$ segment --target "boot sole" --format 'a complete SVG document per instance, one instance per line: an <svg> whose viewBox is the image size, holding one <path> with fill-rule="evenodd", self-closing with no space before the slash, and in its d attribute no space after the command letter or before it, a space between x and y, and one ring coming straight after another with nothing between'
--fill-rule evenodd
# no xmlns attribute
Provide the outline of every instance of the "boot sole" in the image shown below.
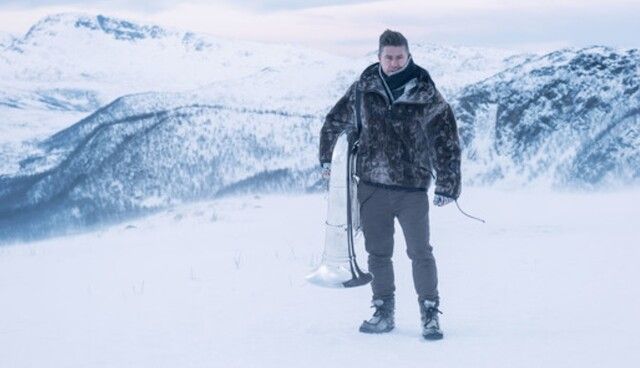
<svg viewBox="0 0 640 368"><path fill-rule="evenodd" d="M423 335L423 337L424 339L429 341L442 340L443 338L443 334L441 333L437 334L435 334Z"/></svg>
<svg viewBox="0 0 640 368"><path fill-rule="evenodd" d="M394 328L395 327L390 327L383 330L370 330L362 328L359 329L359 332L369 334L381 334L391 332Z"/></svg>

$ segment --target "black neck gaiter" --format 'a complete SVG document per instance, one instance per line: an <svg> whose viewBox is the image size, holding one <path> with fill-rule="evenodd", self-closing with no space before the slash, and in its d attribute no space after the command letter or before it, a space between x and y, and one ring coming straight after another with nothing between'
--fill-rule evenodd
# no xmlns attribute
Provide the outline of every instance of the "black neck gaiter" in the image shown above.
<svg viewBox="0 0 640 368"><path fill-rule="evenodd" d="M397 99L404 91L404 86L411 80L418 76L418 68L414 63L412 59L410 59L407 66L401 71L388 77L382 70L380 74L393 95L393 100Z"/></svg>

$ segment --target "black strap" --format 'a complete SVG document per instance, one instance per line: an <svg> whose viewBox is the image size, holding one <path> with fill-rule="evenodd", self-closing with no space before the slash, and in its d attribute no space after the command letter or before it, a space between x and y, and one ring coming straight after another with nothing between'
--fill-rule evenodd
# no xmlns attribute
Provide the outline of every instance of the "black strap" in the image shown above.
<svg viewBox="0 0 640 368"><path fill-rule="evenodd" d="M464 215L472 219L474 219L480 222L485 223L487 222L483 219L476 217L470 215L463 211L458 203L458 202L459 201L455 200L456 205L459 211Z"/></svg>
<svg viewBox="0 0 640 368"><path fill-rule="evenodd" d="M356 85L355 94L355 106L354 106L356 118L357 134L354 144L354 148L358 149L357 148L358 145L362 127L361 116L361 92L358 85Z"/></svg>

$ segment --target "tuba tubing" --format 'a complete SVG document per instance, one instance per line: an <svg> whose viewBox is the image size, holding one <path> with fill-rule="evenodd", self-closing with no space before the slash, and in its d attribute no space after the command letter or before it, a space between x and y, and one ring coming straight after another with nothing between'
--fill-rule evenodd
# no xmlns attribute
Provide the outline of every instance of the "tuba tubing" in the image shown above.
<svg viewBox="0 0 640 368"><path fill-rule="evenodd" d="M341 288L360 286L369 283L373 277L368 273L364 273L357 264L354 246L354 240L360 229L359 212L359 206L357 198L357 181L355 175L355 164L357 148L357 144L349 142L348 135L344 133L337 138L332 155L331 174L329 180L329 188L324 252L320 265L310 274L306 278L308 282L322 287Z"/></svg>

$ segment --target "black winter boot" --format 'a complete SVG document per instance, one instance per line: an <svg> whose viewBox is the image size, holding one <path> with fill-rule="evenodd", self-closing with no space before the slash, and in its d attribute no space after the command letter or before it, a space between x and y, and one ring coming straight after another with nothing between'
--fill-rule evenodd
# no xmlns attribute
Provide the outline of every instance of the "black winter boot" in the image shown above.
<svg viewBox="0 0 640 368"><path fill-rule="evenodd" d="M437 303L433 301L426 300L420 303L420 308L422 324L422 336L427 340L439 340L443 338L443 333L440 327L439 322L439 318L438 314L443 314L437 307Z"/></svg>
<svg viewBox="0 0 640 368"><path fill-rule="evenodd" d="M372 300L372 308L376 308L372 317L367 321L363 321L359 329L360 332L365 333L385 333L391 331L395 326L394 320L395 302L393 297L388 297L390 298L376 299Z"/></svg>

